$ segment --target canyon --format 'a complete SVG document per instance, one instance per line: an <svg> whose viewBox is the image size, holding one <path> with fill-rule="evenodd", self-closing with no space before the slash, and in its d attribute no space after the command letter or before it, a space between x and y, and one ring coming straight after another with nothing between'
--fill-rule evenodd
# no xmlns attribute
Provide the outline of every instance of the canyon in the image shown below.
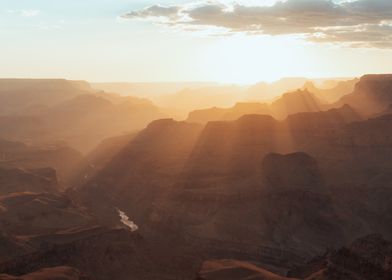
<svg viewBox="0 0 392 280"><path fill-rule="evenodd" d="M242 101L232 107L203 109L190 112L185 120L168 118L159 107L147 100L94 90L88 83L62 80L0 80L0 99L7 103L0 113L0 279L128 279L181 279L200 280L289 279L324 280L391 279L392 201L392 116L390 109L392 102L392 75L367 75L358 79L334 83L336 90L317 90L308 80L271 101L252 102Z"/></svg>

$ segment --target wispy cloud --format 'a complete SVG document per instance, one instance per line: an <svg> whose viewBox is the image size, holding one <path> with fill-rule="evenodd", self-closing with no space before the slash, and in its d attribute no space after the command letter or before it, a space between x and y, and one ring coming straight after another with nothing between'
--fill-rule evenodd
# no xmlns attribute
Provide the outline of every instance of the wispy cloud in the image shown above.
<svg viewBox="0 0 392 280"><path fill-rule="evenodd" d="M21 12L20 10L20 15L26 17L33 17L38 16L41 12L38 10L22 10Z"/></svg>
<svg viewBox="0 0 392 280"><path fill-rule="evenodd" d="M7 14L25 17L35 17L41 14L41 12L42 11L33 9L25 10L21 10L7 9L3 11Z"/></svg>
<svg viewBox="0 0 392 280"><path fill-rule="evenodd" d="M155 5L139 10L129 12L122 15L122 19L142 19L169 26L176 26L189 30L191 26L210 28L211 26L225 29L227 33L244 32L254 34L277 35L297 34L312 42L326 42L343 44L356 47L392 48L392 0L365 0L347 1L336 3L330 0L288 0L278 2L271 6L249 6L238 4L227 4L217 1L200 2L174 6L165 6Z"/></svg>

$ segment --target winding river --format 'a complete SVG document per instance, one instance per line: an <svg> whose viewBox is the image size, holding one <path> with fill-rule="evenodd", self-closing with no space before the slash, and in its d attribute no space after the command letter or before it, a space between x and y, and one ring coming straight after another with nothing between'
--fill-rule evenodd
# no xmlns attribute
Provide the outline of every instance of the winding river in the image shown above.
<svg viewBox="0 0 392 280"><path fill-rule="evenodd" d="M129 218L124 212L117 208L118 213L121 219L121 223L127 227L133 232L138 230L138 226L132 221Z"/></svg>

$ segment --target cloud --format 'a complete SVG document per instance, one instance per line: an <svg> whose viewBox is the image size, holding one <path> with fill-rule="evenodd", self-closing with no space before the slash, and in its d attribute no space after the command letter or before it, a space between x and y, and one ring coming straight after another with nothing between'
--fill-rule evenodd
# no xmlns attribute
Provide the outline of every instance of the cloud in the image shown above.
<svg viewBox="0 0 392 280"><path fill-rule="evenodd" d="M173 6L166 6L168 7L158 5L154 5L138 11L132 11L122 16L122 18L159 18L157 17L172 19L176 19L178 15L180 8L181 7Z"/></svg>
<svg viewBox="0 0 392 280"><path fill-rule="evenodd" d="M156 5L122 15L122 19L143 19L170 26L178 26L185 29L192 27L215 27L224 28L227 33L247 32L252 34L281 35L293 34L300 35L310 41L336 43L357 47L392 48L392 0L361 0L337 3L330 0L288 0L277 2L271 6L249 6L238 4L226 4L216 1L201 2L175 6L160 6Z"/></svg>
<svg viewBox="0 0 392 280"><path fill-rule="evenodd" d="M20 15L26 17L34 17L39 15L40 13L40 11L38 10L22 10L21 12L20 10Z"/></svg>

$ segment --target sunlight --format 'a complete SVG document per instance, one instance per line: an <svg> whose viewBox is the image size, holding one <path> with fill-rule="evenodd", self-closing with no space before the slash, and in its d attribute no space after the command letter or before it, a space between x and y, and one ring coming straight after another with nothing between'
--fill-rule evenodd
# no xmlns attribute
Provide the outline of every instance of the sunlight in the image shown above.
<svg viewBox="0 0 392 280"><path fill-rule="evenodd" d="M244 34L240 34L234 36L221 38L206 51L203 57L203 63L208 66L206 69L213 80L217 80L221 82L232 83L248 84L257 82L261 80L270 82L286 76L296 76L296 73L306 76L307 72L307 61L306 46L299 44L293 36L280 37L262 36L251 36Z"/></svg>

